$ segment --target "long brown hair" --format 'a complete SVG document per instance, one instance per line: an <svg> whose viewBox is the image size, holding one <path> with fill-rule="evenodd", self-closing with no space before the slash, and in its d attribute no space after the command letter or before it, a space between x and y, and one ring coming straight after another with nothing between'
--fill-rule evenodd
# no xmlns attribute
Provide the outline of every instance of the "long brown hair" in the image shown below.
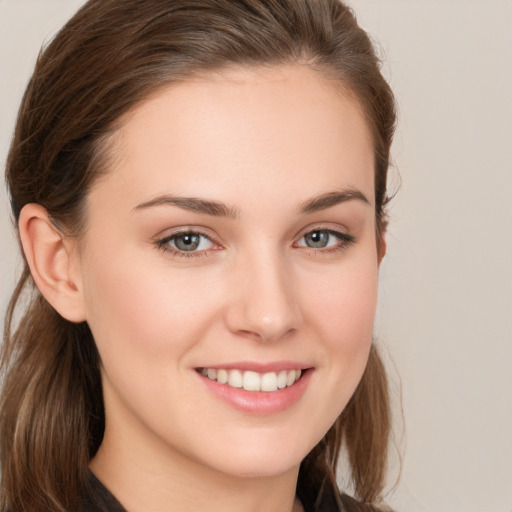
<svg viewBox="0 0 512 512"><path fill-rule="evenodd" d="M369 37L358 25L351 10L337 0L90 0L78 11L40 55L22 102L7 162L6 176L16 225L23 205L37 202L47 210L53 222L69 236L79 236L85 222L84 200L93 182L108 169L108 141L121 117L161 87L201 74L234 66L266 66L299 63L317 70L357 98L373 136L375 160L376 237L381 238L386 225L386 179L395 120L394 98L379 70L379 62ZM89 463L103 439L104 416L98 354L87 323L73 324L58 315L37 290L26 265L9 305L1 357L3 384L0 408L1 511L67 511L76 509L87 487ZM322 489L335 485L336 466L341 446L346 448L351 466L355 496L365 504L379 504L384 484L390 417L386 373L373 345L365 373L351 401L324 438L303 461L299 477L302 490L301 498L309 503L321 503Z"/></svg>

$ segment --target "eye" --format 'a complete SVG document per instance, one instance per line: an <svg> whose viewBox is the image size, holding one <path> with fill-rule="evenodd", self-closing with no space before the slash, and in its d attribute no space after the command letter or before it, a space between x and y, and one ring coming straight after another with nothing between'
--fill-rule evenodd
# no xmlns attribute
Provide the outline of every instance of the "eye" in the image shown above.
<svg viewBox="0 0 512 512"><path fill-rule="evenodd" d="M329 229L315 229L303 235L296 246L305 247L312 249L334 249L342 248L354 242L355 238L352 236L345 233Z"/></svg>
<svg viewBox="0 0 512 512"><path fill-rule="evenodd" d="M158 248L175 253L195 253L209 250L214 247L214 242L206 235L198 232L188 231L186 232L181 232L170 235L157 242Z"/></svg>

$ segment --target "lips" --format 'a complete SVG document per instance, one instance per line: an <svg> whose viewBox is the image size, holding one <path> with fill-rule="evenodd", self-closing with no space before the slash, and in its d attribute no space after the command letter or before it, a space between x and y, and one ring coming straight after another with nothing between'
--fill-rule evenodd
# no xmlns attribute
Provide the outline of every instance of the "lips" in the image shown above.
<svg viewBox="0 0 512 512"><path fill-rule="evenodd" d="M299 363L283 362L270 364L246 363L232 364L228 366L204 367L195 368L195 372L204 386L215 396L236 409L245 413L261 415L274 414L288 409L301 399L308 387L315 369Z"/></svg>
<svg viewBox="0 0 512 512"><path fill-rule="evenodd" d="M301 369L293 369L277 371L273 371L262 373L250 370L214 368L201 368L201 374L211 380L233 388L242 388L247 391L253 391L274 392L285 388L291 386L300 379L302 373Z"/></svg>

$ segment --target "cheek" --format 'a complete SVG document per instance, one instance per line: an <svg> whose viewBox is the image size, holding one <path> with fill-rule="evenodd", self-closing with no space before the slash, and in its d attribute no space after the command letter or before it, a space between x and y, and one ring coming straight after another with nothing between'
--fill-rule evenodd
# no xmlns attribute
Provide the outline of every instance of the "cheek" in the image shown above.
<svg viewBox="0 0 512 512"><path fill-rule="evenodd" d="M88 321L105 365L110 360L137 358L137 365L152 367L162 361L162 355L167 354L177 358L199 339L215 314L215 304L219 302L214 295L197 293L202 289L199 277L192 279L184 274L172 273L163 265L138 262L137 252L120 256L114 260L98 258L94 259L88 267L85 291Z"/></svg>
<svg viewBox="0 0 512 512"><path fill-rule="evenodd" d="M348 396L354 390L364 370L372 340L377 298L378 266L376 259L371 258L358 258L357 263L344 265L339 271L321 278L317 280L316 293L312 294L307 309L310 323L320 337L324 349L322 362L330 369L329 381L341 384L337 389L346 389Z"/></svg>
<svg viewBox="0 0 512 512"><path fill-rule="evenodd" d="M315 291L309 294L310 298L306 311L313 312L318 328L328 332L328 342L338 345L337 339L350 344L366 334L372 332L376 308L377 295L378 267L376 260L372 258L365 259L344 265L339 269L329 273L319 274L315 281ZM350 336L351 332L355 336Z"/></svg>

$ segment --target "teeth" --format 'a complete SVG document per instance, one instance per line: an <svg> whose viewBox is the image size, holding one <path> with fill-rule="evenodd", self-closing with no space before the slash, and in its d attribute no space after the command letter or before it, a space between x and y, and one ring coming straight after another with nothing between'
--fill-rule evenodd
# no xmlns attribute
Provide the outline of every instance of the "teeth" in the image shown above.
<svg viewBox="0 0 512 512"><path fill-rule="evenodd" d="M258 373L251 371L245 371L243 375L243 388L248 391L259 391L261 388L261 379Z"/></svg>
<svg viewBox="0 0 512 512"><path fill-rule="evenodd" d="M200 373L211 380L217 381L222 384L226 384L232 387L239 388L249 391L257 391L272 392L293 385L300 377L302 373L300 369L294 370L283 370L279 372L270 372L262 374L252 371L243 371L235 369L230 370L207 368L202 368Z"/></svg>
<svg viewBox="0 0 512 512"><path fill-rule="evenodd" d="M287 372L285 371L281 371L277 377L277 387L280 389L282 389L286 387L287 383Z"/></svg>
<svg viewBox="0 0 512 512"><path fill-rule="evenodd" d="M243 386L242 373L241 371L237 370L230 370L228 373L228 382L227 382L229 386L237 388L241 388Z"/></svg>
<svg viewBox="0 0 512 512"><path fill-rule="evenodd" d="M224 384L228 382L228 373L226 370L220 369L217 372L217 381L222 384Z"/></svg>
<svg viewBox="0 0 512 512"><path fill-rule="evenodd" d="M261 376L261 390L264 391L268 392L275 391L278 389L277 382L278 378L275 372L271 372L269 373L265 373L265 374Z"/></svg>

